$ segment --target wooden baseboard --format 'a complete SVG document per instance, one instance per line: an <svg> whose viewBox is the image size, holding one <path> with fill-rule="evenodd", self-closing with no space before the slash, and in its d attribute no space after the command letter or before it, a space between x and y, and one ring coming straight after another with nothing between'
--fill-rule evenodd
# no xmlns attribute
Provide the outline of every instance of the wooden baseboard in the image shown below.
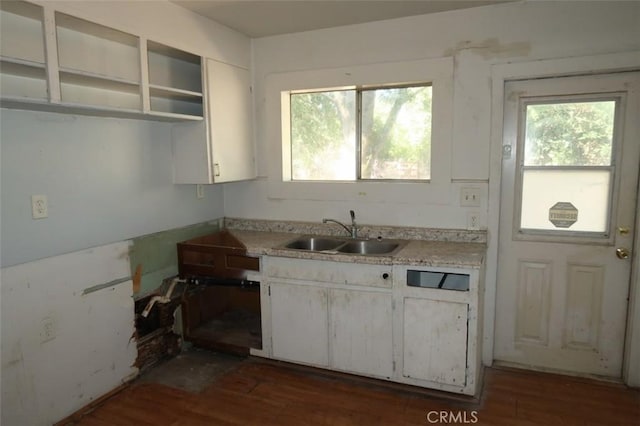
<svg viewBox="0 0 640 426"><path fill-rule="evenodd" d="M79 421L81 418L112 397L119 393L125 389L130 386L131 380L119 386L89 403L81 408L70 415L55 423L53 426L61 426L72 425Z"/></svg>

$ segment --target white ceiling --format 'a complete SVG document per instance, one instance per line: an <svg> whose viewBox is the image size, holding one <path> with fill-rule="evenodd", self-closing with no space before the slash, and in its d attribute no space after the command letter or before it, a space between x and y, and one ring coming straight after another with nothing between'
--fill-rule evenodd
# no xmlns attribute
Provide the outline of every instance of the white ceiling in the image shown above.
<svg viewBox="0 0 640 426"><path fill-rule="evenodd" d="M169 0L172 2L254 38L333 27L437 12L481 6L513 0L396 0L292 0L284 1L262 0Z"/></svg>

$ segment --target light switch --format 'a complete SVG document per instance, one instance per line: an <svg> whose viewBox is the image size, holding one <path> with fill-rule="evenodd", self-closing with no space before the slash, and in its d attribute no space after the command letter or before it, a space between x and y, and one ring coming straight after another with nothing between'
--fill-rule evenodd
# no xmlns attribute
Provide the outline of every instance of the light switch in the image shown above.
<svg viewBox="0 0 640 426"><path fill-rule="evenodd" d="M461 190L460 206L475 207L480 206L480 188L464 187Z"/></svg>

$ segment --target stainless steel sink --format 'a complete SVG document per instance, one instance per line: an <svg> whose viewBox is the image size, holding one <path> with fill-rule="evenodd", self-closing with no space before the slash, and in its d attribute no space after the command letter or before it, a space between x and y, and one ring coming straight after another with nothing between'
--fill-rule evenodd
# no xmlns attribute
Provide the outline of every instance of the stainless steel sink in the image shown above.
<svg viewBox="0 0 640 426"><path fill-rule="evenodd" d="M400 243L388 241L366 240L359 240L355 241L349 241L337 248L338 252L351 254L372 255L388 254L394 252L400 245Z"/></svg>
<svg viewBox="0 0 640 426"><path fill-rule="evenodd" d="M280 248L296 250L319 252L327 252L339 254L372 255L389 255L394 253L405 245L405 241L381 240L357 240L342 238L307 236L303 236L283 244Z"/></svg>
<svg viewBox="0 0 640 426"><path fill-rule="evenodd" d="M319 237L301 237L284 245L285 248L298 250L317 251L334 250L344 243L344 240Z"/></svg>

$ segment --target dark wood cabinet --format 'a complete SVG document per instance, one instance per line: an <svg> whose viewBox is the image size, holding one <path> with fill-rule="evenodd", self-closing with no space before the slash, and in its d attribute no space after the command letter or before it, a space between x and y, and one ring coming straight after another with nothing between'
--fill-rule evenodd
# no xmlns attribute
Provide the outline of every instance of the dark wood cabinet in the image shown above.
<svg viewBox="0 0 640 426"><path fill-rule="evenodd" d="M248 355L250 348L262 349L262 336L259 283L247 280L247 272L252 271L259 271L259 259L247 255L245 246L225 230L217 233L178 243L179 275L191 282L182 302L184 339L199 347L242 355Z"/></svg>

